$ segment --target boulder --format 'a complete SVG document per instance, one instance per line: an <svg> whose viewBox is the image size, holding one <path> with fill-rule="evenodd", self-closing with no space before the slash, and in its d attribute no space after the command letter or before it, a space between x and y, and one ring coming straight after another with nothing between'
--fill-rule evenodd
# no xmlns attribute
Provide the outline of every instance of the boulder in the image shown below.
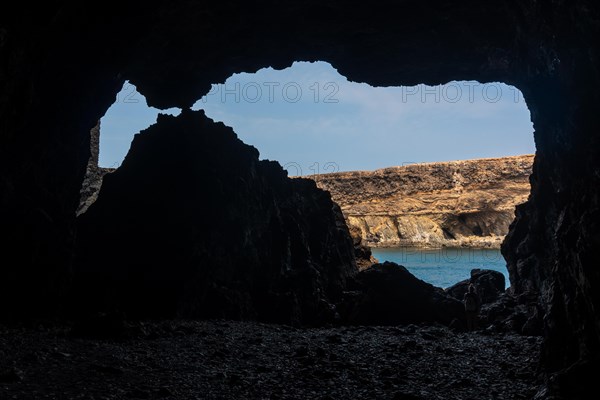
<svg viewBox="0 0 600 400"><path fill-rule="evenodd" d="M392 262L385 262L372 265L358 273L349 283L349 290L340 308L343 320L351 324L372 325L394 325L414 323L441 323L448 325L455 319L464 320L464 310L461 302L446 294L443 290L416 278L404 267Z"/></svg>
<svg viewBox="0 0 600 400"><path fill-rule="evenodd" d="M483 304L494 302L505 290L505 278L503 274L497 271L484 269L473 269L471 272L471 278L460 282L446 289L446 293L456 299L462 301L464 296L468 290L469 284L473 283L480 297Z"/></svg>

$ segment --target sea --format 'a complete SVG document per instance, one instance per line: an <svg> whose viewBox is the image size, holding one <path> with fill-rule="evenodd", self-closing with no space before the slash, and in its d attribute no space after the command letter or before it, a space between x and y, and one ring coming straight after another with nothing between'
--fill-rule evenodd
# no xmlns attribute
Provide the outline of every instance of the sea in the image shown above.
<svg viewBox="0 0 600 400"><path fill-rule="evenodd" d="M508 273L505 260L498 249L450 248L429 249L409 247L397 247L393 248L372 248L372 253L380 262L391 261L404 266L416 277L435 286L446 288L470 277L470 271L475 268L496 270L504 274L506 285L509 285Z"/></svg>

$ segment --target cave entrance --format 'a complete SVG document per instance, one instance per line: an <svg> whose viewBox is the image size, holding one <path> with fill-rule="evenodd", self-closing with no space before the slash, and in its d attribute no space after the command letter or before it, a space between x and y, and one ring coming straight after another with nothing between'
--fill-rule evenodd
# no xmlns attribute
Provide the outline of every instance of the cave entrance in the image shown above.
<svg viewBox="0 0 600 400"><path fill-rule="evenodd" d="M100 122L99 155L98 164L101 168L114 169L120 166L129 149L132 139L135 134L156 122L157 115L160 113L172 115L177 115L182 111L176 107L166 110L161 110L148 106L145 97L139 93L134 85L126 81L121 90L117 95L114 103L106 112Z"/></svg>
<svg viewBox="0 0 600 400"><path fill-rule="evenodd" d="M416 276L437 286L445 287L468 277L473 268L500 270L508 278L504 260L498 249L514 217L514 206L525 201L529 193L529 176L535 148L529 111L522 94L517 88L498 82L455 81L435 86L422 85L407 87L374 87L361 83L350 82L326 62L297 62L283 70L265 68L255 73L235 74L222 84L214 85L192 108L205 110L207 116L234 128L241 140L258 148L263 159L278 160L291 176L311 177L323 188L329 190L342 209L352 233L373 248L374 255L381 261L389 260L407 266ZM133 134L154 122L159 111L145 106L145 99L127 82L114 104L101 121L100 167L117 167L125 156Z"/></svg>

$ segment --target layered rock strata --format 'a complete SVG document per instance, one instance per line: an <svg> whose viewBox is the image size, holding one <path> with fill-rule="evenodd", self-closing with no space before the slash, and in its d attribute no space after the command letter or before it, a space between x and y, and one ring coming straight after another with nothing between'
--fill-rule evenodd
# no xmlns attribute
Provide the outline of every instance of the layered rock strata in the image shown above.
<svg viewBox="0 0 600 400"><path fill-rule="evenodd" d="M532 155L499 158L419 164L368 171L343 172L319 175L315 177L318 186L330 192L333 198L340 206L349 225L358 231L367 245L375 247L404 246L425 246L434 247L447 246L486 247L499 248L514 218L515 206L526 201L530 191L529 178L533 161Z"/></svg>

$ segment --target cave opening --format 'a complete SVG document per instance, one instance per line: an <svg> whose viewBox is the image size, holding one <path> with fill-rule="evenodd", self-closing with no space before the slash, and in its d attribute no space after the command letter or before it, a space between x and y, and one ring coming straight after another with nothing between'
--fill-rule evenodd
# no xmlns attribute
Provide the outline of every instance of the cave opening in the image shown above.
<svg viewBox="0 0 600 400"><path fill-rule="evenodd" d="M543 310L537 314L537 332L546 336L541 367L546 383L535 398L589 398L587 390L594 388L599 345L598 272L599 159L598 74L598 4L585 0L577 2L466 2L451 4L432 2L402 2L392 7L387 3L306 2L293 4L214 2L152 3L150 7L123 6L118 12L99 3L77 8L47 5L41 18L32 16L27 4L7 9L0 28L2 99L0 200L2 207L5 261L2 268L1 317L22 319L39 315L56 316L72 276L70 267L77 224L74 214L88 155L88 132L107 109L124 78L134 81L156 107L191 106L197 94L208 92L211 82L223 82L232 72L253 71L269 64L281 69L295 59L328 59L350 79L382 85L449 82L454 79L477 79L483 82L502 81L518 86L527 96L535 126L536 152L529 203L517 208L517 217L501 250L509 263L514 299L521 306L537 302ZM516 353L529 356L526 349L512 348L499 363L502 368L479 368L479 362L471 363L473 373L488 372L492 379L474 382L464 379L463 370L438 390L453 398L475 396L471 390L479 388L485 396L502 397L505 389L516 388L515 397L535 397L527 390L521 390L514 382L523 372L504 368ZM307 315L314 315L317 300L337 300L321 280L314 285L328 295L301 298L302 290L279 291L270 297L252 296L222 275L226 285L211 286L213 298L253 305L244 316L254 320L264 318L265 304L272 299L273 310L301 303ZM40 393L34 373L14 367L6 374L0 367L0 379L22 382L11 386ZM302 226L293 224L297 216L284 209L285 219L269 221L269 227L284 227L279 243L283 249L290 231L306 233ZM19 330L6 348L34 353ZM431 387L431 369L411 360L405 364L427 372L422 388ZM48 391L81 390L82 386L60 381ZM506 331L523 333L530 320L521 319ZM289 287L287 280L262 284L261 289ZM97 246L108 236L98 236L89 255L103 257ZM263 177L279 176L279 170L262 165ZM188 297L179 310L187 316L195 298ZM194 256L205 251L223 256L225 249L194 249ZM313 238L313 243L339 244L330 237ZM138 246L140 256L161 247ZM104 380L96 380L85 388L106 386ZM129 282L149 287L151 283L143 278ZM275 181L294 195L298 188ZM146 208L147 221L161 216ZM182 291L157 292L168 299ZM310 253L300 248L294 262ZM115 278L124 278L117 267L112 269ZM415 397L411 393L399 392L396 397ZM172 264L166 265L163 276L170 275ZM417 397L436 397L429 390ZM389 297L381 296L381 304L390 304ZM379 376L387 382L389 374L382 372ZM59 352L57 359L72 360ZM534 365L524 372L532 377ZM342 385L357 394L357 387ZM123 242L136 238L120 235ZM116 260L104 258L107 267ZM247 218L248 226L260 221ZM266 196L266 200L291 200ZM167 180L160 189L171 189ZM257 192L246 191L249 200ZM452 393L460 385L464 393ZM318 211L330 206L324 201ZM119 297L108 292L108 300Z"/></svg>
<svg viewBox="0 0 600 400"><path fill-rule="evenodd" d="M98 167L114 169L119 167L129 150L133 135L155 123L159 113L171 115L178 115L182 109L174 108L162 110L147 105L146 98L138 92L136 87L127 80L116 96L115 101L100 120L99 152Z"/></svg>
<svg viewBox="0 0 600 400"><path fill-rule="evenodd" d="M430 86L422 84L414 86L375 86L350 81L327 62L294 62L290 67L282 69L263 68L254 73L236 73L220 84L213 84L210 90L191 107L195 110L204 109L208 117L232 127L241 139L259 150L262 158L276 160L294 176L307 176L340 171L365 171L402 165L530 154L534 152L533 129L524 96L516 87L497 82L453 81L444 85ZM181 109L161 110L147 106L145 97L130 82L125 82L114 103L103 116L99 163L101 167L114 168L122 162L134 134L155 122L157 113L177 114Z"/></svg>
<svg viewBox="0 0 600 400"><path fill-rule="evenodd" d="M522 156L534 152L533 129L523 94L516 87L496 82L483 84L476 81L455 81L436 86L375 87L362 83L351 82L326 62L297 62L282 70L264 68L254 73L235 74L221 84L213 84L210 91L193 105L194 110L203 109L208 117L232 127L241 140L258 148L262 159L276 160L293 176L304 176L315 180L319 186L329 191L341 207L353 235L372 248L375 258L381 261L393 261L406 266L421 279L440 287L447 287L469 277L469 271L476 268L500 271L508 283L508 274L499 247L514 217L514 207L527 200L532 156ZM122 162L133 134L154 123L158 113L179 114L178 108L162 111L146 106L146 99L127 81L101 122L99 165L102 171L110 171ZM360 182L353 171L372 174ZM457 163L453 160L474 160Z"/></svg>

